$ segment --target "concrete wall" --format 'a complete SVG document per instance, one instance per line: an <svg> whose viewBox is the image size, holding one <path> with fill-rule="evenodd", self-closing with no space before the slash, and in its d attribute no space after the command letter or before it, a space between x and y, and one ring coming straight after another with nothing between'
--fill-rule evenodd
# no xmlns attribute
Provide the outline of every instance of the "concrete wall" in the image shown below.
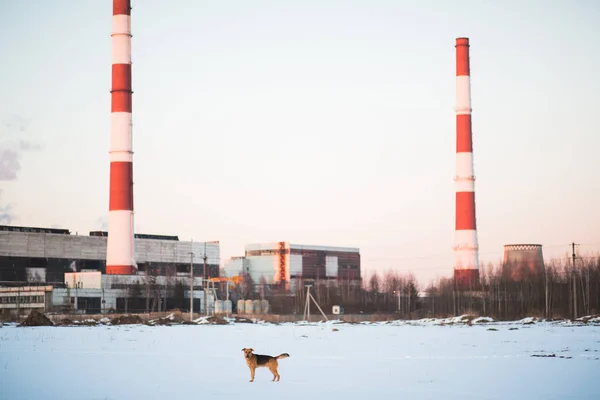
<svg viewBox="0 0 600 400"><path fill-rule="evenodd" d="M57 309L67 307L71 304L74 310L80 310L78 298L99 298L102 305L102 312L105 313L112 309L117 309L117 298L127 298L129 295L127 289L98 289L94 288L82 289L71 289L55 288L52 292L52 306ZM195 300L199 300L201 310L204 306L204 292L201 290L193 290L193 296ZM214 309L214 296L209 292L207 299L209 310ZM186 290L184 294L185 299L190 299L190 291ZM141 298L145 298L143 294Z"/></svg>
<svg viewBox="0 0 600 400"><path fill-rule="evenodd" d="M21 232L0 231L0 256L39 258L50 258L84 260L106 260L106 245L107 237L43 233ZM207 256L207 265L220 265L220 242L199 242L147 239L135 239L135 258L138 263L154 262L171 263L190 263L190 251L194 252L195 256L194 264L199 263L205 251Z"/></svg>
<svg viewBox="0 0 600 400"><path fill-rule="evenodd" d="M69 288L79 288L100 289L102 286L102 276L100 271L84 271L80 272L64 273L64 279L65 285Z"/></svg>

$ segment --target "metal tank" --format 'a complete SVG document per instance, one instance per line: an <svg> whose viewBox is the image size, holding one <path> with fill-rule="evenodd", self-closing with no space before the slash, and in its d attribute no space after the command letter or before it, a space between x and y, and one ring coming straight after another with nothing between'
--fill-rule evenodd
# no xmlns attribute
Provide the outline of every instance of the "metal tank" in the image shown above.
<svg viewBox="0 0 600 400"><path fill-rule="evenodd" d="M245 303L245 313L248 314L253 314L254 312L253 300L246 300Z"/></svg>
<svg viewBox="0 0 600 400"><path fill-rule="evenodd" d="M237 314L245 314L245 307L246 303L245 300L241 299L237 301Z"/></svg>
<svg viewBox="0 0 600 400"><path fill-rule="evenodd" d="M224 313L229 315L232 314L232 301L230 300L224 300L223 303L223 311Z"/></svg>
<svg viewBox="0 0 600 400"><path fill-rule="evenodd" d="M262 313L261 300L254 300L253 303L253 309L255 314L260 314Z"/></svg>
<svg viewBox="0 0 600 400"><path fill-rule="evenodd" d="M261 300L261 312L262 314L266 314L269 313L269 301L267 300Z"/></svg>
<svg viewBox="0 0 600 400"><path fill-rule="evenodd" d="M543 278L545 271L545 267L543 259L542 244L508 244L504 246L503 271L503 278L508 281L519 282L525 280L539 279Z"/></svg>

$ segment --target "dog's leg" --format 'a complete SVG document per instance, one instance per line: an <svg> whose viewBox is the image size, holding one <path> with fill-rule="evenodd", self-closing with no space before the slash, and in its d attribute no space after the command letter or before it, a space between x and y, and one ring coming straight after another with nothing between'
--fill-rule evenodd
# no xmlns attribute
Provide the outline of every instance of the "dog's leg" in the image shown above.
<svg viewBox="0 0 600 400"><path fill-rule="evenodd" d="M274 381L278 378L278 374L277 369L275 366L272 366L268 368L273 375L273 377L272 381Z"/></svg>
<svg viewBox="0 0 600 400"><path fill-rule="evenodd" d="M251 377L250 382L253 382L255 377L255 368L252 368L251 366L250 370L251 374Z"/></svg>

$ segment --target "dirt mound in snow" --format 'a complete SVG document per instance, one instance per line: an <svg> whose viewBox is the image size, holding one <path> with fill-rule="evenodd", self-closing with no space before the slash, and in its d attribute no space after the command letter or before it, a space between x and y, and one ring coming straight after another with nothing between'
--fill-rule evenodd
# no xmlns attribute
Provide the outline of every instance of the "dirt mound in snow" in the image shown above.
<svg viewBox="0 0 600 400"><path fill-rule="evenodd" d="M199 324L208 324L221 325L225 325L230 324L228 320L220 316L204 316L206 317L201 317L194 321L194 323Z"/></svg>
<svg viewBox="0 0 600 400"><path fill-rule="evenodd" d="M78 320L74 320L65 317L56 323L57 326L94 326L98 325L98 321L94 320L95 319Z"/></svg>
<svg viewBox="0 0 600 400"><path fill-rule="evenodd" d="M96 326L100 323L97 320L93 319L87 319L85 320L75 321L74 324L80 326Z"/></svg>
<svg viewBox="0 0 600 400"><path fill-rule="evenodd" d="M591 315L578 318L576 321L585 323L586 324L591 322L592 323L600 323L600 314L594 314L596 315Z"/></svg>
<svg viewBox="0 0 600 400"><path fill-rule="evenodd" d="M112 325L116 325L135 324L143 324L144 322L142 318L140 316L136 315L122 315L122 316L114 318L110 321Z"/></svg>
<svg viewBox="0 0 600 400"><path fill-rule="evenodd" d="M253 321L247 318L241 317L234 316L234 322L237 323L253 323Z"/></svg>
<svg viewBox="0 0 600 400"><path fill-rule="evenodd" d="M456 321L458 323L466 323L467 325L471 326L473 322L477 317L478 316L470 314L467 314L460 316L460 320Z"/></svg>
<svg viewBox="0 0 600 400"><path fill-rule="evenodd" d="M32 310L28 317L20 324L17 326L54 326L54 323L47 317L43 314L35 310Z"/></svg>
<svg viewBox="0 0 600 400"><path fill-rule="evenodd" d="M148 321L148 325L163 325L168 326L172 325L174 321L166 317L164 318L159 318L155 320Z"/></svg>
<svg viewBox="0 0 600 400"><path fill-rule="evenodd" d="M176 311L172 313L171 313L165 317L163 317L156 319L148 321L149 326L150 325L164 325L169 326L175 324L184 324L188 322L183 318L181 311Z"/></svg>
<svg viewBox="0 0 600 400"><path fill-rule="evenodd" d="M208 321L210 324L223 325L229 324L229 322L225 319L223 317L217 316L210 316L212 317L208 318Z"/></svg>
<svg viewBox="0 0 600 400"><path fill-rule="evenodd" d="M185 322L185 320L183 316L183 313L179 310L177 310L172 312L166 317L177 323L181 323Z"/></svg>
<svg viewBox="0 0 600 400"><path fill-rule="evenodd" d="M421 321L427 322L430 321L436 323L434 324L444 326L447 325L460 325L465 324L472 327L473 321L477 319L477 316L472 314L464 314L459 316L440 319L441 320L431 319L425 319Z"/></svg>

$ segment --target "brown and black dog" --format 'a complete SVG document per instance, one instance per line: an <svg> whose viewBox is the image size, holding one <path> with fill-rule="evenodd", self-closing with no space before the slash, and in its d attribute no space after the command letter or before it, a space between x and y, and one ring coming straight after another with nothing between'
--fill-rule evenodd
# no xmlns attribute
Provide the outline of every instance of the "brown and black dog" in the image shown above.
<svg viewBox="0 0 600 400"><path fill-rule="evenodd" d="M278 367L278 359L290 357L288 353L283 353L275 357L268 355L253 354L253 348L244 348L242 350L248 366L250 370L251 376L250 382L254 382L255 372L256 368L261 367L267 367L273 375L273 381L277 380L278 381L280 380L280 376L277 369Z"/></svg>

